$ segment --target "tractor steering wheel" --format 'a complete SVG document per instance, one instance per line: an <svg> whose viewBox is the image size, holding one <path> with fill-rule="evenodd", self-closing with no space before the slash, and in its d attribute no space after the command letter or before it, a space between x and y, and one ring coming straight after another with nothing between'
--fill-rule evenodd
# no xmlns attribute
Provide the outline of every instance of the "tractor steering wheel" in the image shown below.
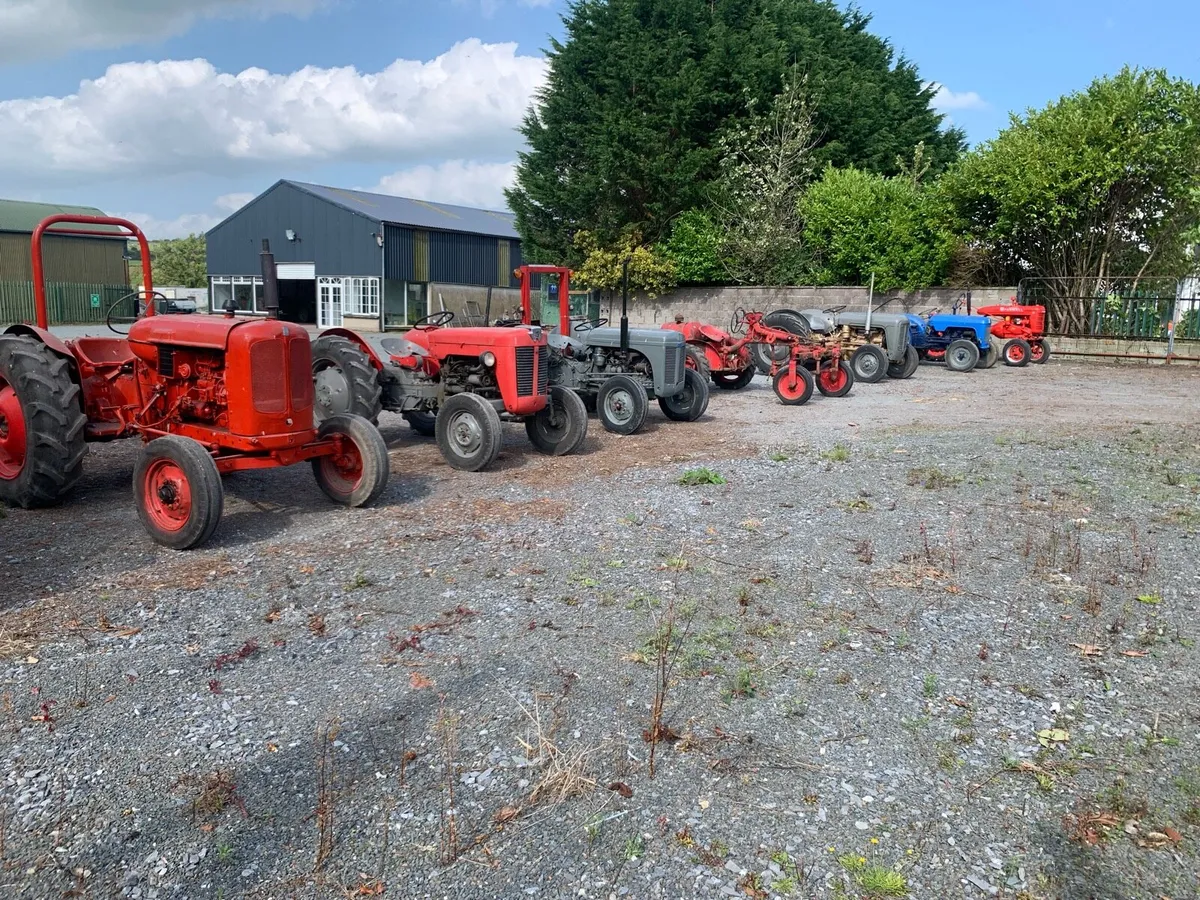
<svg viewBox="0 0 1200 900"><path fill-rule="evenodd" d="M729 330L731 334L741 334L745 333L747 326L746 311L741 307L737 307L733 313L731 318Z"/></svg>
<svg viewBox="0 0 1200 900"><path fill-rule="evenodd" d="M130 331L120 331L115 324L130 326L140 318L144 317L145 313L131 317L113 315L119 305L132 298L135 300L135 313L137 308L137 301L145 295L148 309L150 303L156 303L157 299L168 300L161 292L154 291L148 295L139 290L123 295L111 304L106 313L106 325L111 332L126 337Z"/></svg>
<svg viewBox="0 0 1200 900"><path fill-rule="evenodd" d="M576 323L573 327L573 332L580 333L590 331L594 329L602 327L608 324L608 318L601 318L596 320L580 322Z"/></svg>
<svg viewBox="0 0 1200 900"><path fill-rule="evenodd" d="M827 308L823 310L824 313L835 314L846 309L847 305L838 306Z"/></svg>
<svg viewBox="0 0 1200 900"><path fill-rule="evenodd" d="M413 324L412 328L434 328L448 325L455 318L455 314L451 311L446 310L430 314L419 319Z"/></svg>

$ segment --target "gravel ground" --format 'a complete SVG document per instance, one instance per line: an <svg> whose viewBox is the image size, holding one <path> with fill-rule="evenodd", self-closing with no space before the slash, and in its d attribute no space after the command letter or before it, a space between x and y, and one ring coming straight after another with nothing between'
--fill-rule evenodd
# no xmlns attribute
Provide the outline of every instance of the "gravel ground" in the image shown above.
<svg viewBox="0 0 1200 900"><path fill-rule="evenodd" d="M620 440L594 426L580 457L540 458L512 427L496 469L473 475L453 471L397 417L384 416L394 481L377 509L351 511L327 505L304 467L228 477L226 516L211 546L185 555L154 548L138 524L129 487L136 444L93 446L83 484L64 507L0 518L0 885L6 897L821 897L1198 898L1200 667L1195 533L1200 526L1199 372L1054 362L1045 367L957 375L925 366L912 381L859 387L845 400L815 399L803 409L779 406L763 378L742 394L715 394L705 420L677 426L654 413L644 434ZM724 483L678 484L700 466ZM664 710L652 745L656 695Z"/></svg>

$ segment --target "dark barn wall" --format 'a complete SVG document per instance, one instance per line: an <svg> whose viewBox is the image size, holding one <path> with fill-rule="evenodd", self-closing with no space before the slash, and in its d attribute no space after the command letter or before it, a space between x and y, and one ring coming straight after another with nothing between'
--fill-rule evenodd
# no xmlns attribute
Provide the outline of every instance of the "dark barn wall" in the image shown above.
<svg viewBox="0 0 1200 900"><path fill-rule="evenodd" d="M516 240L458 232L419 229L387 224L385 231L385 278L400 281L506 287L519 287L511 271L521 264L520 242ZM508 245L508 266L501 270L504 255L499 247L502 241Z"/></svg>
<svg viewBox="0 0 1200 900"><path fill-rule="evenodd" d="M287 184L280 183L207 234L207 269L211 276L237 275L248 276L261 274L260 254L262 239L268 238L277 262L315 262L317 276L367 276L380 274L382 255L375 236L380 227L377 223ZM296 233L297 241L287 241L285 233L289 228Z"/></svg>

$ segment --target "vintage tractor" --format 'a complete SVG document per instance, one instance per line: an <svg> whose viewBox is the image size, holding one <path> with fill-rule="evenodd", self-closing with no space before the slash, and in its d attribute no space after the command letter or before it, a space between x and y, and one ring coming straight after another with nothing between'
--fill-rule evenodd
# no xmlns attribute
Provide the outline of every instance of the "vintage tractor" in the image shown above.
<svg viewBox="0 0 1200 900"><path fill-rule="evenodd" d="M501 451L504 421L523 421L531 444L541 452L552 456L571 453L581 445L587 433L587 410L578 396L566 387L551 385L547 335L541 327L448 327L455 313L446 310L423 318L405 336L381 339L382 354L361 335L342 328L327 329L313 344L312 370L318 419L352 412L376 422L381 409L400 413L420 435L435 436L442 456L454 469L477 472L491 464Z"/></svg>
<svg viewBox="0 0 1200 900"><path fill-rule="evenodd" d="M847 356L856 380L871 384L881 381L885 376L897 379L910 378L919 366L920 358L909 342L909 322L904 315L878 313L873 310L861 312L845 312L845 305L822 310L803 310L799 314L807 320L812 330L840 343L843 355Z"/></svg>
<svg viewBox="0 0 1200 900"><path fill-rule="evenodd" d="M386 488L390 467L385 444L369 422L354 415L333 416L314 428L310 341L304 328L279 321L275 263L264 240L262 259L267 318L238 318L231 308L224 317L157 315L149 249L144 233L125 219L63 214L44 219L31 236L37 325L11 325L0 338L0 501L23 507L47 506L59 500L81 476L87 442L138 436L146 443L134 470L134 492L141 520L154 540L179 551L197 546L213 535L223 510L222 474L310 462L319 486L334 501L357 507L374 501ZM120 230L114 233L139 240L144 270L146 309L124 334L115 327L113 310L138 295L121 298L109 308L108 326L121 337L84 337L65 342L49 331L42 256L43 234L60 223L93 228L54 228L53 234L96 234L97 225Z"/></svg>
<svg viewBox="0 0 1200 900"><path fill-rule="evenodd" d="M975 315L943 314L934 309L925 316L907 314L910 342L922 360L944 361L950 370L958 372L969 372L977 367L985 369L994 366L999 356L998 346L989 336L991 321L985 316Z"/></svg>
<svg viewBox="0 0 1200 900"><path fill-rule="evenodd" d="M656 397L663 414L672 421L689 422L698 419L706 411L710 395L707 382L696 370L685 367L687 345L681 336L652 329L628 329L627 319L622 328L605 327L607 320L572 322L568 303L560 299L558 328L549 328L550 362L550 384L570 388L595 407L604 429L624 436L638 431L645 422L651 397ZM524 265L515 272L521 283L521 324L528 326L541 324L533 311L531 288L533 274L558 278L558 298L569 298L571 269L545 265Z"/></svg>
<svg viewBox="0 0 1200 900"><path fill-rule="evenodd" d="M1019 305L1015 296L1012 304L979 307L976 311L979 315L986 316L992 320L991 335L1007 342L1000 351L1006 365L1022 367L1032 362L1043 365L1051 357L1051 347L1045 336L1046 308L1040 305Z"/></svg>
<svg viewBox="0 0 1200 900"><path fill-rule="evenodd" d="M767 324L761 312L747 312L739 307L733 314L728 332L698 323L683 322L677 316L675 323L661 326L691 337L692 346L704 351L703 367L708 369L715 383L730 389L745 387L752 379L756 368L772 378L773 388L780 401L786 405L802 405L810 399L815 387L825 396L842 397L849 393L854 383L854 375L836 343L826 343L811 336L805 338L791 330ZM808 326L790 323L792 329Z"/></svg>

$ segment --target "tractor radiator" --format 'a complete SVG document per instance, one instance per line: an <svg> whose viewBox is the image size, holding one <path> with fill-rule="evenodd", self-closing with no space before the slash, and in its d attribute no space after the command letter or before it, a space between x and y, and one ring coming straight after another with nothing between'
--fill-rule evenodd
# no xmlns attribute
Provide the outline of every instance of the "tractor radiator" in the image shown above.
<svg viewBox="0 0 1200 900"><path fill-rule="evenodd" d="M535 347L518 347L515 352L516 356L516 372L517 392L518 396L529 396L534 394L534 369Z"/></svg>
<svg viewBox="0 0 1200 900"><path fill-rule="evenodd" d="M538 395L544 395L548 393L549 383L549 354L547 346L539 346L538 351Z"/></svg>
<svg viewBox="0 0 1200 900"><path fill-rule="evenodd" d="M683 380L685 363L684 355L677 348L669 347L665 349L664 361L665 363L664 381L673 384Z"/></svg>

